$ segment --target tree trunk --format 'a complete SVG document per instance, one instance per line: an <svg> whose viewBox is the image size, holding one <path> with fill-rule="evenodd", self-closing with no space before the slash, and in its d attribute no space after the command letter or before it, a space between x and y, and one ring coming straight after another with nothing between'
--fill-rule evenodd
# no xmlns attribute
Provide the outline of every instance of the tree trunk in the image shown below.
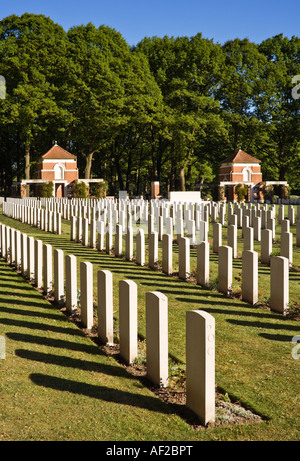
<svg viewBox="0 0 300 461"><path fill-rule="evenodd" d="M150 127L151 133L151 149L152 165L152 169L151 180L154 181L158 180L157 163L156 140L155 142L155 139L154 130L153 130L152 126Z"/></svg>
<svg viewBox="0 0 300 461"><path fill-rule="evenodd" d="M132 156L131 151L130 149L128 156L128 160L126 176L126 190L129 191L130 187L130 178L132 166ZM131 190L130 192L132 192Z"/></svg>
<svg viewBox="0 0 300 461"><path fill-rule="evenodd" d="M192 155L194 150L192 149L189 153L184 163L180 168L179 178L180 190L182 191L186 191L185 182L185 169L187 166L190 160L191 155Z"/></svg>
<svg viewBox="0 0 300 461"><path fill-rule="evenodd" d="M180 188L181 191L185 191L185 166L184 166L180 168L179 180Z"/></svg>
<svg viewBox="0 0 300 461"><path fill-rule="evenodd" d="M28 180L30 179L30 145L26 144L25 147L25 179Z"/></svg>
<svg viewBox="0 0 300 461"><path fill-rule="evenodd" d="M94 152L90 153L86 156L86 163L84 173L85 179L90 179L92 164L93 154Z"/></svg>
<svg viewBox="0 0 300 461"><path fill-rule="evenodd" d="M120 163L120 158L119 153L115 145L115 141L114 141L111 146L112 158L114 158L115 166L117 174L117 179L119 186L119 190L124 190L124 184L123 180L122 171Z"/></svg>

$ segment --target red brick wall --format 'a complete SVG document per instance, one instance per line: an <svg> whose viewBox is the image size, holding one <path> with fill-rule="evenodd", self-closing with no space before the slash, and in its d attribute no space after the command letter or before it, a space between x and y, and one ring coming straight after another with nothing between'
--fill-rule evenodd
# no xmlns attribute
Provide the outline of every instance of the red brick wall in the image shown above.
<svg viewBox="0 0 300 461"><path fill-rule="evenodd" d="M244 182L243 171L245 168L249 168L251 171L251 182L256 184L262 181L262 177L260 165L249 165L245 164L241 165L236 165L231 165L225 166L220 169L219 181L223 181Z"/></svg>
<svg viewBox="0 0 300 461"><path fill-rule="evenodd" d="M64 166L65 167L64 178L68 183L69 183L75 180L79 177L77 166L77 162L72 163L60 161L56 162L54 161L50 161L52 162L47 162L43 164L39 164L41 165L39 168L40 179L45 179L43 180L51 181L55 180L55 173L54 169L55 165L60 164Z"/></svg>

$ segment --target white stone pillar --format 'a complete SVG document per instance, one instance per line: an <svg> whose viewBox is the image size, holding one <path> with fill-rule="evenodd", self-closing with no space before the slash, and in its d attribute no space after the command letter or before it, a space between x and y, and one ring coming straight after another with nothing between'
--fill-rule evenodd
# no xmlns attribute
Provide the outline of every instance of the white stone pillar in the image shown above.
<svg viewBox="0 0 300 461"><path fill-rule="evenodd" d="M54 252L54 298L57 303L62 304L64 303L64 254L63 250L59 249L55 249Z"/></svg>
<svg viewBox="0 0 300 461"><path fill-rule="evenodd" d="M163 216L159 216L158 219L158 240L161 241L162 241L162 237L164 229L164 221Z"/></svg>
<svg viewBox="0 0 300 461"><path fill-rule="evenodd" d="M34 280L34 265L35 261L34 256L34 239L32 236L28 236L27 239L27 277L30 281L33 280Z"/></svg>
<svg viewBox="0 0 300 461"><path fill-rule="evenodd" d="M300 220L299 218L296 222L296 246L299 247L300 247Z"/></svg>
<svg viewBox="0 0 300 461"><path fill-rule="evenodd" d="M258 255L256 251L250 250L245 250L242 255L242 300L247 302L253 305L258 301Z"/></svg>
<svg viewBox="0 0 300 461"><path fill-rule="evenodd" d="M78 243L82 241L82 219L81 217L77 217L76 222L76 242Z"/></svg>
<svg viewBox="0 0 300 461"><path fill-rule="evenodd" d="M222 246L222 225L219 223L214 223L213 226L213 252L217 254L218 252L219 247Z"/></svg>
<svg viewBox="0 0 300 461"><path fill-rule="evenodd" d="M283 219L284 221L284 205L280 204L278 208L278 222L280 225Z"/></svg>
<svg viewBox="0 0 300 461"><path fill-rule="evenodd" d="M140 228L137 233L136 238L136 261L138 265L144 266L145 264L145 239L144 230Z"/></svg>
<svg viewBox="0 0 300 461"><path fill-rule="evenodd" d="M88 236L89 230L89 222L88 218L82 218L82 243L84 246L88 246L89 242L89 234Z"/></svg>
<svg viewBox="0 0 300 461"><path fill-rule="evenodd" d="M71 216L71 220L70 233L70 239L71 241L75 241L76 239L77 220L76 216Z"/></svg>
<svg viewBox="0 0 300 461"><path fill-rule="evenodd" d="M275 240L275 219L273 218L267 218L267 229L271 230L272 234L272 242L276 241Z"/></svg>
<svg viewBox="0 0 300 461"><path fill-rule="evenodd" d="M146 292L146 357L147 375L152 382L158 386L165 387L168 385L168 300L166 296L159 292Z"/></svg>
<svg viewBox="0 0 300 461"><path fill-rule="evenodd" d="M281 235L280 252L280 256L286 257L287 258L289 262L289 266L292 267L293 261L293 234L290 232L282 232Z"/></svg>
<svg viewBox="0 0 300 461"><path fill-rule="evenodd" d="M61 218L61 213L57 213L56 218L56 231L58 235L61 235L62 229L62 225L61 221L62 217Z"/></svg>
<svg viewBox="0 0 300 461"><path fill-rule="evenodd" d="M77 261L75 255L66 255L65 258L66 285L66 308L69 313L73 313L77 308Z"/></svg>
<svg viewBox="0 0 300 461"><path fill-rule="evenodd" d="M218 290L223 293L227 295L231 292L232 288L232 247L228 246L220 246L219 249L218 273Z"/></svg>
<svg viewBox="0 0 300 461"><path fill-rule="evenodd" d="M156 232L152 232L149 236L149 266L150 268L155 269L155 264L157 263L158 257L158 233Z"/></svg>
<svg viewBox="0 0 300 461"><path fill-rule="evenodd" d="M189 238L185 237L181 237L179 240L178 244L179 258L179 278L185 280L189 277L190 273L190 243Z"/></svg>
<svg viewBox="0 0 300 461"><path fill-rule="evenodd" d="M168 234L172 237L171 238L173 242L173 218L171 217L167 217L166 220L166 234Z"/></svg>
<svg viewBox="0 0 300 461"><path fill-rule="evenodd" d="M170 275L172 274L172 236L169 234L164 234L162 238L162 269L165 274Z"/></svg>
<svg viewBox="0 0 300 461"><path fill-rule="evenodd" d="M278 312L284 315L288 312L289 294L289 262L287 258L280 256L275 257L271 257L270 270L270 306L271 310Z"/></svg>
<svg viewBox="0 0 300 461"><path fill-rule="evenodd" d="M199 418L204 425L215 421L215 320L211 315L203 311L197 310L186 312L186 404Z"/></svg>
<svg viewBox="0 0 300 461"><path fill-rule="evenodd" d="M25 276L27 272L27 234L23 234L22 232L21 237L21 274Z"/></svg>
<svg viewBox="0 0 300 461"><path fill-rule="evenodd" d="M100 251L104 250L105 244L104 246L105 230L105 225L103 221L98 221L97 224L97 230L98 234L97 243L97 249Z"/></svg>
<svg viewBox="0 0 300 461"><path fill-rule="evenodd" d="M253 220L254 238L254 240L260 242L261 240L261 218L259 216L255 216Z"/></svg>
<svg viewBox="0 0 300 461"><path fill-rule="evenodd" d="M96 246L96 223L95 219L91 219L90 230L90 247L94 249Z"/></svg>
<svg viewBox="0 0 300 461"><path fill-rule="evenodd" d="M48 232L53 232L53 211L49 211L48 214Z"/></svg>
<svg viewBox="0 0 300 461"><path fill-rule="evenodd" d="M15 265L15 234L16 230L14 228L10 228L10 264Z"/></svg>
<svg viewBox="0 0 300 461"><path fill-rule="evenodd" d="M103 343L109 345L113 345L114 340L113 333L113 285L112 272L105 270L100 270L97 274L97 285L98 307L98 336Z"/></svg>
<svg viewBox="0 0 300 461"><path fill-rule="evenodd" d="M270 264L270 256L272 252L272 231L269 229L262 229L261 234L261 262L264 264Z"/></svg>
<svg viewBox="0 0 300 461"><path fill-rule="evenodd" d="M8 226L6 226L5 231L6 234L5 239L5 243L6 247L5 251L6 257L7 262L10 263L10 227Z"/></svg>
<svg viewBox="0 0 300 461"><path fill-rule="evenodd" d="M154 219L155 219L153 214L149 213L148 218L148 240L150 237L150 235L153 231L154 233Z"/></svg>
<svg viewBox="0 0 300 461"><path fill-rule="evenodd" d="M1 255L5 260L6 254L6 226L3 224L1 224Z"/></svg>
<svg viewBox="0 0 300 461"><path fill-rule="evenodd" d="M121 257L123 253L122 246L123 240L123 228L121 224L117 224L116 226L115 245L115 256L117 257Z"/></svg>
<svg viewBox="0 0 300 461"><path fill-rule="evenodd" d="M252 227L246 227L245 229L244 227L243 245L244 248L242 249L245 251L249 251L247 250L253 251L253 245L254 235L254 231Z"/></svg>
<svg viewBox="0 0 300 461"><path fill-rule="evenodd" d="M290 221L287 219L285 219L281 221L281 235L284 232L290 232Z"/></svg>
<svg viewBox="0 0 300 461"><path fill-rule="evenodd" d="M229 225L227 229L227 245L231 247L232 249L232 256L235 260L237 257L237 226L233 225Z"/></svg>
<svg viewBox="0 0 300 461"><path fill-rule="evenodd" d="M21 232L18 230L16 230L15 235L15 266L16 270L20 270L21 266Z"/></svg>
<svg viewBox="0 0 300 461"><path fill-rule="evenodd" d="M133 228L131 227L127 227L126 231L125 240L125 258L127 261L131 261L133 258Z"/></svg>
<svg viewBox="0 0 300 461"><path fill-rule="evenodd" d="M112 227L111 223L108 223L105 230L106 231L105 235L106 241L105 246L107 255L108 253L109 255L113 247L113 240Z"/></svg>
<svg viewBox="0 0 300 461"><path fill-rule="evenodd" d="M43 244L42 240L35 240L35 244L34 265L34 282L36 287L40 289L43 287Z"/></svg>
<svg viewBox="0 0 300 461"><path fill-rule="evenodd" d="M291 225L294 225L295 223L295 211L293 205L289 205L288 208L288 218L290 222Z"/></svg>
<svg viewBox="0 0 300 461"><path fill-rule="evenodd" d="M81 316L81 320L85 328L89 330L92 328L93 324L93 267L92 263L88 262L80 262L80 294Z"/></svg>
<svg viewBox="0 0 300 461"><path fill-rule="evenodd" d="M52 246L49 244L44 244L43 247L43 286L44 292L47 296L48 295L52 292L53 286L53 279L52 258Z"/></svg>
<svg viewBox="0 0 300 461"><path fill-rule="evenodd" d="M120 354L128 365L133 362L137 356L137 284L130 280L121 280L119 283L119 330L120 350Z"/></svg>
<svg viewBox="0 0 300 461"><path fill-rule="evenodd" d="M197 283L204 287L208 285L209 283L209 242L203 241L197 247ZM214 223L217 224L219 223Z"/></svg>

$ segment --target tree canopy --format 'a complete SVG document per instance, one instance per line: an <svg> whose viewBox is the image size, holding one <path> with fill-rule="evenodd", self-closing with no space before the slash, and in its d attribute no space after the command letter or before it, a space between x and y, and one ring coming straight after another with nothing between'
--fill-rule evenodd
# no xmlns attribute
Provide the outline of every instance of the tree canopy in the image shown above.
<svg viewBox="0 0 300 461"><path fill-rule="evenodd" d="M101 177L107 182L109 195L125 189L135 195L150 192L150 182L159 179L163 195L169 190L193 190L200 184L218 182L219 162L239 147L262 160L263 178L267 180L287 180L294 191L300 194L299 174L300 170L299 119L300 99L293 97L294 77L300 74L300 39L296 37L288 38L278 34L256 45L247 39L231 40L222 45L203 37L201 33L191 37L146 37L132 49L118 31L105 25L96 28L92 23L76 26L67 31L47 17L27 13L21 16L12 15L0 21L0 76L6 80L5 97L0 99L0 132L1 154L0 185L1 193L9 195L13 181L32 178L38 158L51 148L54 141L77 156L81 178Z"/></svg>

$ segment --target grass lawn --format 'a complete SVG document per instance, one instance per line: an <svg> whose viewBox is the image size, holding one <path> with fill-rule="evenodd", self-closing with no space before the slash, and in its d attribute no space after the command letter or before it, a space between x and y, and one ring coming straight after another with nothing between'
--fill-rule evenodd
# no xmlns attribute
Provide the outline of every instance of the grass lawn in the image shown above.
<svg viewBox="0 0 300 461"><path fill-rule="evenodd" d="M2 260L0 264L0 334L6 339L6 360L0 360L1 375L0 440L163 440L167 441L206 440L299 440L299 362L292 355L293 346L292 337L300 335L299 318L293 315L284 317L268 309L269 287L269 266L259 265L259 304L254 307L240 300L241 266L240 257L233 262L233 297L227 297L213 289L205 289L193 283L179 280L176 274L169 276L125 260L70 241L70 223L63 220L61 236L51 234L0 215L0 221L19 230L76 256L79 261L91 261L94 267L94 296L96 301L96 277L98 269L107 269L113 273L116 340L118 324L118 284L121 279L134 280L138 286L138 328L141 340L145 334L145 292L150 291L161 291L168 297L169 317L169 342L170 364L178 366L177 370L184 370L185 354L185 314L187 310L202 309L214 316L216 323L216 385L222 392L263 417L263 421L246 424L224 425L195 430L183 419L178 416L174 408L164 403L137 378L128 372L113 356L107 355L71 321ZM294 270L290 272L290 305L292 314L299 312L300 264L300 248L294 247ZM210 253L210 264L212 288L216 281L218 256ZM191 271L196 271L196 250L191 250ZM174 271L178 268L176 243L174 245ZM238 255L242 252L241 230L238 234ZM277 251L281 241L278 233L272 250ZM209 240L212 243L212 229L210 225ZM260 253L260 245L256 243L254 249ZM226 244L226 227L222 243ZM295 235L295 225L290 229ZM161 260L161 244L158 255Z"/></svg>

